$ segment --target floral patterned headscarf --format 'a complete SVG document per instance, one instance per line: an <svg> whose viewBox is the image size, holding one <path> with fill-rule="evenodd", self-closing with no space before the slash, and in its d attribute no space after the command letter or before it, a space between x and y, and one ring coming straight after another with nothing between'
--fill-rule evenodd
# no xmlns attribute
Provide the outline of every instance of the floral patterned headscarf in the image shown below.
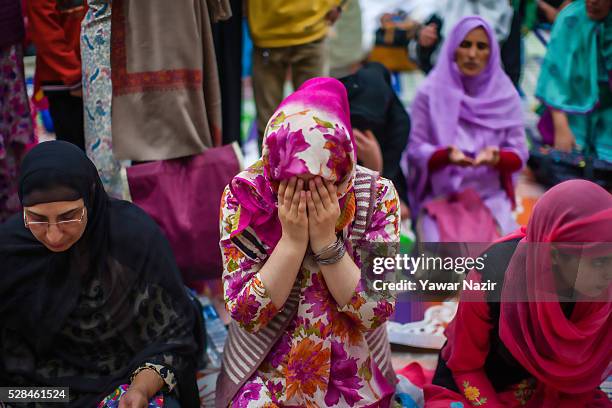
<svg viewBox="0 0 612 408"><path fill-rule="evenodd" d="M337 187L342 211L342 215L336 229L341 229L353 220L355 199L352 188L356 169L356 147L352 133L348 100L345 88L340 82L332 78L314 78L304 83L301 87L282 102L268 123L265 131L262 156L260 160L234 178L230 185L230 190L240 204L232 228L231 237L236 236L250 227L261 241L267 245L270 252L281 237L281 227L277 212L277 201L276 194L280 181L296 176L307 175L321 176L324 180L333 181Z"/></svg>

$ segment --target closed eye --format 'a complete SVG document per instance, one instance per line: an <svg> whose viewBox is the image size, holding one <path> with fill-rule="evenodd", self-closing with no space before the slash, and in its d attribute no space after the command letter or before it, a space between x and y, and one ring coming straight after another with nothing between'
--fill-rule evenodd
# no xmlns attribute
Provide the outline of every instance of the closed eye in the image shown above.
<svg viewBox="0 0 612 408"><path fill-rule="evenodd" d="M29 212L27 212L27 217L30 221L35 222L47 222L48 220L48 218L44 216L35 213Z"/></svg>
<svg viewBox="0 0 612 408"><path fill-rule="evenodd" d="M79 209L75 209L70 211L69 211L60 215L58 218L60 220L69 220L74 219L79 217Z"/></svg>

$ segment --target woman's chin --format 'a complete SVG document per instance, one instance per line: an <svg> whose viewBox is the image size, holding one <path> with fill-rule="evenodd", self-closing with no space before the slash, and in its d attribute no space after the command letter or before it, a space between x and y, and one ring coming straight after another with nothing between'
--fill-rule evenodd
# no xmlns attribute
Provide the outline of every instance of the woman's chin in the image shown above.
<svg viewBox="0 0 612 408"><path fill-rule="evenodd" d="M54 252L58 252L57 253L66 251L70 246L65 244L61 245L55 246L48 244L44 244L50 251Z"/></svg>

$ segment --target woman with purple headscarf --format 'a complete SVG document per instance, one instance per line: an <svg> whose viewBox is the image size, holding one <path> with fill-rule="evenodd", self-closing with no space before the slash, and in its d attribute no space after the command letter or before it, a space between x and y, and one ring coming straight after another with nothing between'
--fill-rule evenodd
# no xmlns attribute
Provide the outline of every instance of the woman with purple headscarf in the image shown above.
<svg viewBox="0 0 612 408"><path fill-rule="evenodd" d="M436 66L418 90L412 108L412 128L408 148L409 174L408 178L411 209L421 241L459 241L486 242L514 230L517 225L511 214L514 203L513 173L521 169L527 156L522 110L519 95L502 69L499 48L492 29L484 19L476 16L464 18L455 26L446 42Z"/></svg>

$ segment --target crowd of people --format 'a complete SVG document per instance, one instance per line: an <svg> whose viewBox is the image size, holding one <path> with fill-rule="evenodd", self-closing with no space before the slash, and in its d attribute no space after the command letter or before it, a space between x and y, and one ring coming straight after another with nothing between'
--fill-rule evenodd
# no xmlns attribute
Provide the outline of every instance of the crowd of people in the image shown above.
<svg viewBox="0 0 612 408"><path fill-rule="evenodd" d="M219 268L205 273L219 282L230 321L215 394L217 407L392 407L397 384L385 322L393 318L397 293L374 289L367 277L368 251L396 251L404 228L413 228L418 242L488 242L483 270L471 270L466 281L498 283L491 293L464 291L458 295L458 311L448 328L433 379L423 387L424 407L612 407L612 400L599 386L611 374L612 342L612 0L537 1L459 0L407 0L397 28L378 31L424 78L407 107L397 93L397 76L362 47L362 1L212 0L174 3L161 0L0 0L0 386L70 387L68 406L109 408L200 407L196 372L206 364L205 320L192 283L196 268L180 270L176 252L220 255ZM176 214L170 227L130 194L135 170L171 162L182 181L162 191L155 173L147 181L165 201L214 195L209 219L192 213ZM534 95L541 102L539 123L530 129L525 118L521 80L524 32L537 25L551 31ZM191 177L196 159L225 145L255 143L261 158L227 179L224 191L213 191L223 171ZM253 42L251 83L256 112L251 141L240 138L242 66L239 55L246 26ZM34 46L36 59L33 92L47 99L56 140L39 142L24 70L24 49ZM514 217L520 176L530 175L548 189L536 204L525 227ZM204 237L191 226L199 222L218 226L218 246L203 248ZM176 191L186 180L200 180L186 191ZM15 406L46 406L40 401ZM213 165L234 169L220 159ZM288 80L294 91L284 95Z"/></svg>

